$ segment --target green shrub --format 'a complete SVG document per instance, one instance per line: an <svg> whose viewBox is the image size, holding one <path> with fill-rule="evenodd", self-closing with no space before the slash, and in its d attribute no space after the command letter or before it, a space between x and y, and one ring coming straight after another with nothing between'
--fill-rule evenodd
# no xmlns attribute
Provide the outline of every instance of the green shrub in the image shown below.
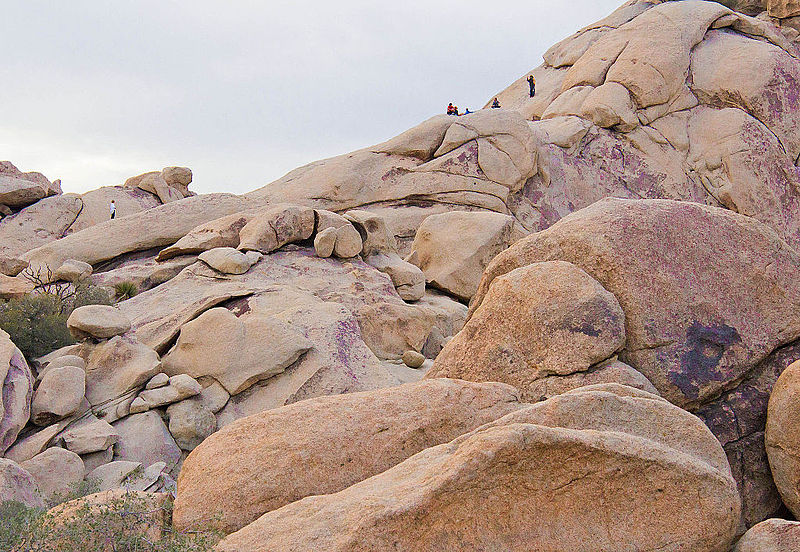
<svg viewBox="0 0 800 552"><path fill-rule="evenodd" d="M164 508L153 510L153 505L132 492L102 505L93 505L86 502L58 513L29 508L17 502L6 502L0 505L0 550L15 552L209 552L219 539L219 534L200 532L177 533L168 526L160 530L158 520L170 521L172 504L168 502ZM153 531L149 529L152 523L157 528Z"/></svg>
<svg viewBox="0 0 800 552"><path fill-rule="evenodd" d="M128 281L124 281L114 285L115 301L120 302L131 298L138 294L138 288L136 284L132 282Z"/></svg>
<svg viewBox="0 0 800 552"><path fill-rule="evenodd" d="M37 358L59 348L75 342L68 331L66 323L67 319L75 308L91 304L112 304L111 298L105 289L92 285L87 281L80 281L73 284L39 284L34 291L21 298L9 300L0 304L0 327L9 334L12 340L28 359Z"/></svg>

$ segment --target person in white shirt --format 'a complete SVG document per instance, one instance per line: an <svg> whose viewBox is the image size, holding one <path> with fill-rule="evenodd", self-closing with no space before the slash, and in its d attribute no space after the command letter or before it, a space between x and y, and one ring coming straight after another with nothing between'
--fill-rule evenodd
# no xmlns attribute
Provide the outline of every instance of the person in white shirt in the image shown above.
<svg viewBox="0 0 800 552"><path fill-rule="evenodd" d="M116 208L114 200L111 200L110 207L110 219L114 219L116 214Z"/></svg>

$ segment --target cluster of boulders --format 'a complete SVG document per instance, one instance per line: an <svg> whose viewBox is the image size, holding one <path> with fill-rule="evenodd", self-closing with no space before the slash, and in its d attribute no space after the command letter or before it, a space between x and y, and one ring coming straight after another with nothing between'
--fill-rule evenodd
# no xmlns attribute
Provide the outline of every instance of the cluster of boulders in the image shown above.
<svg viewBox="0 0 800 552"><path fill-rule="evenodd" d="M633 0L550 49L536 70L537 94L531 99L525 76L497 95L502 106L461 117L437 116L382 144L305 166L250 194L190 194L191 171L176 166L134 177L121 186L68 198L36 173L24 175L6 163L0 174L36 190L0 222L0 298L32 292L26 274L58 284L88 280L100 287L131 283L140 293L115 305L80 307L67 322L77 344L27 361L6 335L0 332L0 497L40 506L87 479L107 488L175 491L175 529L216 529L227 535L217 550L657 550L714 551L795 550L800 540L800 523L773 518L788 510L800 516L800 352L800 172L798 4L787 0ZM106 202L114 197L123 216L107 222ZM90 504L111 499L114 491L89 499Z"/></svg>
<svg viewBox="0 0 800 552"><path fill-rule="evenodd" d="M0 164L0 259L0 273L14 276L28 265L20 258L25 252L73 233L106 221L110 218L110 202L115 202L118 217L138 213L178 199L195 195L187 188L193 179L191 170L184 167L166 167L161 172L144 174L130 179L122 186L107 186L82 194L69 193L62 194L60 180L50 181L43 175L37 172L22 173L10 162L3 160ZM5 284L0 277L0 297L4 296L4 288L9 289L13 282ZM52 271L59 267L51 266Z"/></svg>

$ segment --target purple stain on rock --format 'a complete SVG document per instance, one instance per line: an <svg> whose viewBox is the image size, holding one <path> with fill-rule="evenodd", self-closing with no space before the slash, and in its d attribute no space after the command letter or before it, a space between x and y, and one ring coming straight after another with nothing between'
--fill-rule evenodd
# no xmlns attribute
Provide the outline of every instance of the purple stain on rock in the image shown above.
<svg viewBox="0 0 800 552"><path fill-rule="evenodd" d="M353 348L355 339L360 337L360 330L355 319L350 318L338 322L334 331L334 337L336 349L332 356L336 362L338 362L352 381L357 383L358 379L351 367L351 352Z"/></svg>
<svg viewBox="0 0 800 552"><path fill-rule="evenodd" d="M687 397L691 399L698 399L700 388L706 383L716 381L725 381L732 379L730 374L720 367L720 362L726 351L730 346L741 342L741 338L736 329L723 323L708 325L695 321L686 329L685 351L680 358L679 369L668 372L668 379Z"/></svg>

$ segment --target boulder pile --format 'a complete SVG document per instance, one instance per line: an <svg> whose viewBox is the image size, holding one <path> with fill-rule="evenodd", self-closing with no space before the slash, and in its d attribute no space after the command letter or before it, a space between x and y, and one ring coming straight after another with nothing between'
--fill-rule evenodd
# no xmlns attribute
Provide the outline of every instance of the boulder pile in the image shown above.
<svg viewBox="0 0 800 552"><path fill-rule="evenodd" d="M114 292L114 305L77 305L61 329L76 342L37 358L25 357L18 323L0 332L0 498L39 508L62 501L75 486L95 484L101 493L53 511L107 504L125 488L157 506L173 494L174 517L151 519L152 528L220 532L216 552L494 550L657 550L715 552L798 549L800 505L800 238L800 4L786 0L630 0L605 19L579 31L544 53L544 63L496 95L502 107L458 117L439 115L381 144L301 167L251 193L193 195L189 168L168 166L83 195L61 194L58 182L0 163L0 312L40 297L98 286ZM532 98L526 80L531 73L538 83ZM119 215L107 220L112 198Z"/></svg>

